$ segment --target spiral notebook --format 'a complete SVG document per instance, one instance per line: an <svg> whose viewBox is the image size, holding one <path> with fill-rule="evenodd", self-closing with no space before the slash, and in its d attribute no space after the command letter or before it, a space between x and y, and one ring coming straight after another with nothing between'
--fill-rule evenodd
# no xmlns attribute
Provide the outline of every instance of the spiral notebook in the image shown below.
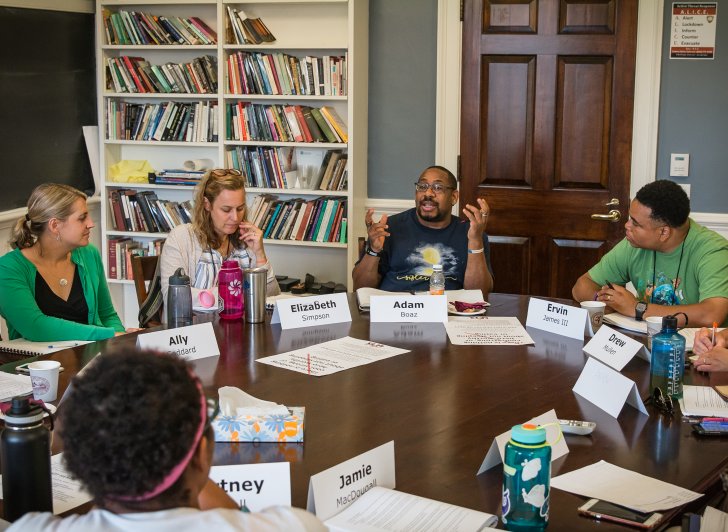
<svg viewBox="0 0 728 532"><path fill-rule="evenodd" d="M20 338L14 340L4 341L0 341L0 353L9 353L15 355L28 356L49 354L54 352L63 350L90 343L90 341L81 340L50 342L35 342Z"/></svg>

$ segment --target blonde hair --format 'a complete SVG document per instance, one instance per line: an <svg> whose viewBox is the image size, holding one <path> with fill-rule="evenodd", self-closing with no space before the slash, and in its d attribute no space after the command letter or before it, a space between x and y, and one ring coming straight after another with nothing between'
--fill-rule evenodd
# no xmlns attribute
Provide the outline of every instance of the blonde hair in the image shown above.
<svg viewBox="0 0 728 532"><path fill-rule="evenodd" d="M213 169L206 173L196 189L194 198L193 215L193 230L203 248L218 249L222 244L214 228L210 212L205 207L205 198L211 206L223 190L242 190L245 198L245 181L239 170L233 169ZM232 244L236 247L241 247L241 242L239 232L235 232L229 237ZM247 206L243 212L243 220L247 220Z"/></svg>
<svg viewBox="0 0 728 532"><path fill-rule="evenodd" d="M21 249L31 247L47 228L49 221L53 218L64 221L72 214L74 204L80 199L86 200L87 196L82 192L71 186L63 184L47 183L36 187L30 195L27 205L27 214L17 220L12 231L10 243L11 247Z"/></svg>

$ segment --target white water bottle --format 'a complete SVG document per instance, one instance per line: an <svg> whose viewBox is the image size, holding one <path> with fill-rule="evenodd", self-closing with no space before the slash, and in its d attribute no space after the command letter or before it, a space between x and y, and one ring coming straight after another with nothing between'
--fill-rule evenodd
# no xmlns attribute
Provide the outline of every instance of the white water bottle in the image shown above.
<svg viewBox="0 0 728 532"><path fill-rule="evenodd" d="M430 295L444 295L445 291L445 279L442 266L441 264L434 264L432 273L430 277L429 290Z"/></svg>

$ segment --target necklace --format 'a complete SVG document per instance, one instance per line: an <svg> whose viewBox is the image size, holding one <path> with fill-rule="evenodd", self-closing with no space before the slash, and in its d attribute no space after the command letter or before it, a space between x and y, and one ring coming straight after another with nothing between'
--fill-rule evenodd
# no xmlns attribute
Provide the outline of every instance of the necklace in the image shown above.
<svg viewBox="0 0 728 532"><path fill-rule="evenodd" d="M68 285L68 280L65 278L60 278L59 281L60 286L64 287Z"/></svg>
<svg viewBox="0 0 728 532"><path fill-rule="evenodd" d="M679 304L677 293L677 288L679 273L683 257L685 242L687 239L688 234L686 232L685 238L681 244L681 248L678 265L675 277L673 281L673 291L672 298L674 304ZM653 276L652 283L653 291L650 297L650 303L654 303L654 291L656 287L656 251L653 250ZM689 234L689 228L688 231Z"/></svg>

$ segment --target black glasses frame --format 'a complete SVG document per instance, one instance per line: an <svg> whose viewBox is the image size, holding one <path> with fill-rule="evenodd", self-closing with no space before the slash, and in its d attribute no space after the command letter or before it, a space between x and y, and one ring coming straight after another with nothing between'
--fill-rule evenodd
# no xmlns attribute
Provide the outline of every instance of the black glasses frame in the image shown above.
<svg viewBox="0 0 728 532"><path fill-rule="evenodd" d="M414 183L417 192L426 192L429 188L435 193L442 193L446 190L455 190L456 187L454 187L440 183L433 183L419 182L419 181Z"/></svg>

